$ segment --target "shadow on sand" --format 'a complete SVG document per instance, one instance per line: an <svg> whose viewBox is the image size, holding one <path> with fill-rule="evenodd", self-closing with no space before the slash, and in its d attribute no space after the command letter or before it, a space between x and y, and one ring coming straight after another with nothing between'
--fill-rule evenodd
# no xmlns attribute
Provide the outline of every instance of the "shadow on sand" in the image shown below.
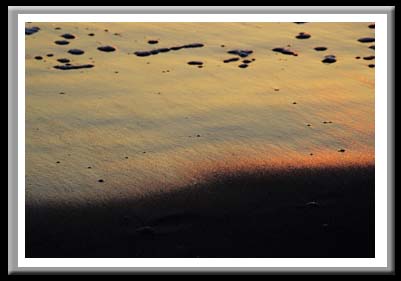
<svg viewBox="0 0 401 281"><path fill-rule="evenodd" d="M267 258L292 257L374 257L374 166L353 166L347 167L307 168L270 171L246 171L234 174L212 175L207 182L177 189L176 191L149 195L143 198L117 200L106 203L89 203L84 206L26 206L26 257L217 257L223 258L236 257L263 257Z"/></svg>

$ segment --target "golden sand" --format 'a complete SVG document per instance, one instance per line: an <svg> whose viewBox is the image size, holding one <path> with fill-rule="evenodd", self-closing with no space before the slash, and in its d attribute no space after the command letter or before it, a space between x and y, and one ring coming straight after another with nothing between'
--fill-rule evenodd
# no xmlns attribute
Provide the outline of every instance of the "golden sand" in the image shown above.
<svg viewBox="0 0 401 281"><path fill-rule="evenodd" d="M26 37L26 195L29 202L101 200L118 196L133 196L157 190L167 190L189 184L210 171L227 171L294 166L332 166L374 164L374 68L367 67L374 61L362 60L364 56L374 55L374 50L368 48L372 43L360 43L357 38L374 36L374 29L368 29L369 23L308 23L301 25L290 23L31 23L26 26L40 26L40 31ZM232 49L250 49L255 60L245 69L237 67L241 62L222 63L226 59L236 56L226 53ZM146 57L134 56L134 52L181 45L201 42L205 47L174 51ZM58 58L69 58L73 64L94 63L94 68L78 70L54 70ZM64 32L73 34L77 37L64 46L53 44ZM299 55L291 56L273 52L272 48L288 46ZM331 64L321 63L325 55L335 55L338 62ZM105 45L115 46L116 52L98 52L97 47ZM84 55L74 56L66 52L74 47L85 51ZM312 35L309 39L300 40L294 37L300 32L306 32ZM203 68L187 65L187 61L203 61ZM328 50L319 52L313 49L324 45ZM147 44L150 39L160 42L155 45ZM36 60L34 56L42 56L44 60Z"/></svg>

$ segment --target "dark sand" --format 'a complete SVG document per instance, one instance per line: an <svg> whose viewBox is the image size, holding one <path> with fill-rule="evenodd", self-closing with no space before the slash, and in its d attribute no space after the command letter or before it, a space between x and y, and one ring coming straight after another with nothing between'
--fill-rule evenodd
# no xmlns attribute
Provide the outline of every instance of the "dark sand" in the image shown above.
<svg viewBox="0 0 401 281"><path fill-rule="evenodd" d="M141 198L99 203L87 202L85 206L71 205L35 206L33 202L26 202L26 257L214 257L227 258L232 257L301 258L312 257L353 258L374 257L374 166L353 166L352 167L308 168L284 170L243 172L232 175L210 175L210 180L204 183L181 188L174 192L155 194Z"/></svg>

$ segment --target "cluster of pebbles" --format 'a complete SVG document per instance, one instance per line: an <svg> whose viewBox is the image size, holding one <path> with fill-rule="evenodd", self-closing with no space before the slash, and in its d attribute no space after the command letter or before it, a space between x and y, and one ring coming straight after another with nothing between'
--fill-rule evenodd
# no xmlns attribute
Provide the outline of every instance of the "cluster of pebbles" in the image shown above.
<svg viewBox="0 0 401 281"><path fill-rule="evenodd" d="M227 53L232 55L236 55L238 57L233 57L226 59L223 60L224 63L228 63L238 61L241 59L243 59L239 65L237 66L240 68L247 68L251 62L255 61L255 58L249 59L244 59L246 58L252 54L253 54L253 50L234 49L232 50L227 51Z"/></svg>
<svg viewBox="0 0 401 281"><path fill-rule="evenodd" d="M89 68L93 68L95 66L92 64L78 64L74 65L70 63L72 61L67 58L59 58L55 60L63 65L56 65L52 68L60 70L69 70ZM73 34L69 33L65 33L60 35L63 39L56 40L53 42L57 45L69 45L71 40L77 39L77 36ZM85 54L85 51L80 49L74 48L68 49L67 53L71 55L77 56ZM104 52L113 52L117 49L112 46L107 45L105 46L101 46L97 47L98 50ZM41 29L38 27L25 28L25 35L31 35L38 32ZM37 60L41 60L44 58L41 56L35 56L34 58ZM46 57L53 57L53 54L47 54ZM94 36L94 33L89 33L88 36ZM55 30L60 30L60 27L56 27Z"/></svg>

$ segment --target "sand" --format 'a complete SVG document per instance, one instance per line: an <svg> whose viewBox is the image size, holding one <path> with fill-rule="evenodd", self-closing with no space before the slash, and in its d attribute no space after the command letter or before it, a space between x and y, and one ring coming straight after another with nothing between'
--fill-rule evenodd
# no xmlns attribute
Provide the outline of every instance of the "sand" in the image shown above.
<svg viewBox="0 0 401 281"><path fill-rule="evenodd" d="M309 244L313 256L372 256L372 196L374 188L374 49L370 48L375 29L369 27L370 23L58 23L29 23L26 38L26 197L29 253L33 255L152 256L188 256L194 247L187 244L181 252L162 245L160 253L151 246L140 249L128 246L113 235L121 235L130 241L136 241L138 227L148 227L135 222L128 230L121 228L114 230L98 221L107 206L118 206L119 202L133 202L135 206L125 203L124 211L111 211L109 221L120 221L125 212L130 216L137 211L136 205L149 201L162 203L154 212L161 216L164 212L162 206L173 212L204 214L206 209L192 210L182 198L158 201L161 195L173 198L182 192L209 206L206 190L220 188L218 184L209 184L213 174L222 177L224 192L230 198L229 186L237 184L236 176L244 174L258 175L259 181L256 185L249 179L241 181L241 198L263 198L281 186L290 206L287 212L298 212L295 206L318 200L306 195L323 190L338 192L340 197L350 195L354 205L340 200L336 206L323 214L339 218L340 207L347 207L345 214L353 213L363 230L359 231L346 218L343 227L349 238L336 227L330 235L345 245L359 244L354 250ZM233 198L229 217L240 219L237 224L230 222L226 229L250 227L259 242L268 229L280 236L282 223L264 210L250 211L247 205L237 207ZM288 247L280 253L270 241L265 247L246 246L234 251L212 249L225 239L220 237L210 244L210 250L192 255L213 256L254 256L308 255L302 247ZM195 223L189 234L178 229L165 240L157 238L158 243L177 241L186 233L187 237L202 238L194 234L200 225ZM77 231L79 226L88 224L97 232L103 229L105 242ZM210 208L216 215L210 220L192 220L211 223L210 236L222 229L216 229L219 208L214 205ZM266 221L270 228L248 224L244 214L254 214L257 221ZM277 171L281 179L292 178L292 184L270 182L270 171ZM48 218L53 232L39 227L42 218ZM344 188L326 181L337 177L344 178ZM85 250L76 245L92 239L94 243ZM43 241L55 241L51 248L44 251ZM300 172L301 178L296 177L297 171L323 171L327 174ZM62 250L54 246L66 243L72 250ZM276 211L286 207L275 200L273 204ZM53 231L65 232L68 228L67 234L57 238ZM296 219L288 214L292 231ZM150 52L154 54L139 56L134 52ZM305 194L304 201L298 201L298 194ZM237 234L235 239L253 239ZM331 200L327 193L322 200ZM309 179L316 184L304 184ZM53 240L41 240L50 235ZM150 208L141 207L146 214ZM332 63L323 63L328 57ZM234 183L225 182L230 177ZM54 44L62 40L68 43Z"/></svg>

